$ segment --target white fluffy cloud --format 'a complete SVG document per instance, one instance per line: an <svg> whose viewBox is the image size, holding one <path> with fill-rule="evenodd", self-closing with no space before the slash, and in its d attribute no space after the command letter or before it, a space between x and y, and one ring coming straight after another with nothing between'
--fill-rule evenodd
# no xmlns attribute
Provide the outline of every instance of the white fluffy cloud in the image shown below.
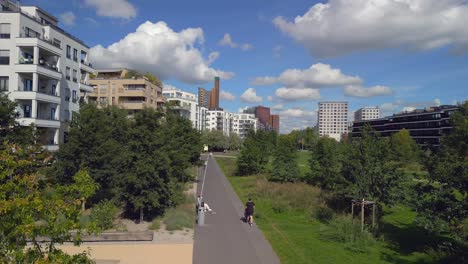
<svg viewBox="0 0 468 264"><path fill-rule="evenodd" d="M306 89L298 88L287 88L283 87L278 89L277 89L275 93L276 97L285 100L316 100L320 98L320 93L318 89L304 88Z"/></svg>
<svg viewBox="0 0 468 264"><path fill-rule="evenodd" d="M135 18L137 14L137 10L131 3L126 0L85 0L85 4L96 9L96 13L100 16L116 18L129 19Z"/></svg>
<svg viewBox="0 0 468 264"><path fill-rule="evenodd" d="M287 87L305 87L309 88L316 87L337 86L361 84L363 81L357 76L349 76L342 73L340 69L334 69L329 64L317 63L306 69L288 69L283 72L277 77L272 76L260 77L255 78L253 82L254 85L269 85L277 83L281 83Z"/></svg>
<svg viewBox="0 0 468 264"><path fill-rule="evenodd" d="M70 12L67 12L60 14L60 21L65 25L70 26L75 24L76 17L73 12L69 11Z"/></svg>
<svg viewBox="0 0 468 264"><path fill-rule="evenodd" d="M234 101L236 97L231 93L227 92L223 90L221 90L220 94L220 98L223 100L230 101Z"/></svg>
<svg viewBox="0 0 468 264"><path fill-rule="evenodd" d="M298 108L291 108L279 112L280 116L289 117L312 117L316 115L317 114L313 111L308 111Z"/></svg>
<svg viewBox="0 0 468 264"><path fill-rule="evenodd" d="M244 43L246 44L242 44L241 48L243 51L247 51L253 49L253 45L252 44Z"/></svg>
<svg viewBox="0 0 468 264"><path fill-rule="evenodd" d="M259 103L263 102L262 101L262 97L261 97L256 94L256 90L253 88L248 88L240 97L241 101L252 104Z"/></svg>
<svg viewBox="0 0 468 264"><path fill-rule="evenodd" d="M204 40L203 30L200 28L188 28L178 32L173 31L166 23L161 21L156 23L147 21L139 26L136 30L136 32L130 33L122 39L107 47L97 45L90 50L90 56L97 68L130 68L144 72L152 72L162 79L174 78L181 81L192 84L205 83L211 81L216 75L224 79L228 79L232 77L233 73L214 69L209 66L219 55L219 53L211 53L207 60L204 59L200 51L195 45L202 44Z"/></svg>
<svg viewBox="0 0 468 264"><path fill-rule="evenodd" d="M310 50L313 55L320 57L335 56L362 50L369 50L393 47L405 47L418 50L427 50L449 45L457 52L468 51L468 31L465 27L468 23L468 6L464 0L339 0L331 0L324 4L322 3L314 4L303 16L298 16L291 22L282 17L277 17L272 21L282 32L290 36Z"/></svg>
<svg viewBox="0 0 468 264"><path fill-rule="evenodd" d="M222 39L220 40L219 40L218 44L222 46L228 46L232 48L237 48L238 46L241 50L246 51L253 49L253 45L248 43L245 43L240 45L235 42L234 41L229 33L225 33Z"/></svg>
<svg viewBox="0 0 468 264"><path fill-rule="evenodd" d="M282 104L277 104L273 106L270 108L273 110L283 110L284 109L284 105Z"/></svg>
<svg viewBox="0 0 468 264"><path fill-rule="evenodd" d="M367 88L357 85L353 85L349 86L346 86L344 89L345 96L354 97L371 97L389 95L393 94L393 92L391 88L384 86L375 86Z"/></svg>

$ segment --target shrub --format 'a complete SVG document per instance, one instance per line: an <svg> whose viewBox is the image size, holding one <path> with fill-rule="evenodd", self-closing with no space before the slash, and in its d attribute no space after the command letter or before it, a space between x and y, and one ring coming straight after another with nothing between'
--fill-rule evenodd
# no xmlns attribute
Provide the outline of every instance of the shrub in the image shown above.
<svg viewBox="0 0 468 264"><path fill-rule="evenodd" d="M105 230L110 229L113 227L113 220L115 219L116 215L119 211L119 209L111 202L107 200L104 200L94 206L92 209L90 216L91 221L95 223L97 227L101 230Z"/></svg>
<svg viewBox="0 0 468 264"><path fill-rule="evenodd" d="M333 210L328 207L322 205L318 207L313 210L313 217L317 219L319 221L323 223L328 223L333 219L334 215L334 214Z"/></svg>
<svg viewBox="0 0 468 264"><path fill-rule="evenodd" d="M351 216L345 216L341 215L336 217L330 221L329 225L322 229L320 233L321 236L326 239L339 242L344 243L346 248L352 251L361 252L366 252L369 247L375 245L376 240L372 234L366 229L363 231L361 231L361 226L358 220L353 220Z"/></svg>
<svg viewBox="0 0 468 264"><path fill-rule="evenodd" d="M166 226L167 231L179 230L183 230L185 228L193 228L194 222L194 218L195 218L192 205L183 205L183 206L176 207L178 208L168 210L165 216L163 221Z"/></svg>
<svg viewBox="0 0 468 264"><path fill-rule="evenodd" d="M150 226L149 227L150 230L159 230L160 228L161 222L161 218L158 217L154 219L153 220Z"/></svg>
<svg viewBox="0 0 468 264"><path fill-rule="evenodd" d="M280 199L278 200L274 200L272 206L272 208L273 212L278 213L278 214L287 212L290 210L290 206L288 202Z"/></svg>

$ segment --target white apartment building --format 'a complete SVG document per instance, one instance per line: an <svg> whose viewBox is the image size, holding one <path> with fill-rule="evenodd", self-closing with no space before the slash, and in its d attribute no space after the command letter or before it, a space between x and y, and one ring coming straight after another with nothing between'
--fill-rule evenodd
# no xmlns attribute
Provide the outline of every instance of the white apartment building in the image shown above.
<svg viewBox="0 0 468 264"><path fill-rule="evenodd" d="M241 138L245 138L247 136L247 132L252 129L252 130L257 131L259 122L258 121L254 114L236 113L234 113L230 116L232 116L232 121L231 132L238 134Z"/></svg>
<svg viewBox="0 0 468 264"><path fill-rule="evenodd" d="M359 121L371 120L380 118L380 111L379 107L365 107L357 110L354 114L354 121L358 122Z"/></svg>
<svg viewBox="0 0 468 264"><path fill-rule="evenodd" d="M340 141L343 134L348 132L348 102L319 102L318 115L318 128L320 136L327 136L333 138L338 141Z"/></svg>
<svg viewBox="0 0 468 264"><path fill-rule="evenodd" d="M199 107L198 125L197 130L202 131L206 129L207 129L207 125L206 121L208 108L200 106Z"/></svg>
<svg viewBox="0 0 468 264"><path fill-rule="evenodd" d="M41 135L40 142L50 150L58 150L58 144L62 142L73 112L79 111L80 96L93 91L92 87L88 84L89 74L94 71L88 62L88 46L78 39L57 26L58 22L56 18L40 8L35 6L20 6L17 1L5 0L0 0L0 91L8 93L9 98L17 102L18 122L25 126L34 125Z"/></svg>
<svg viewBox="0 0 468 264"><path fill-rule="evenodd" d="M172 88L168 89L163 87L163 96L167 98L167 102L175 102L176 104L175 109L179 111L180 114L188 119L192 122L194 128L201 131L200 116L200 109L198 105L198 96L192 93L186 92L179 89Z"/></svg>
<svg viewBox="0 0 468 264"><path fill-rule="evenodd" d="M231 129L232 114L224 111L218 110L210 110L206 111L206 120L205 125L207 130L213 131L214 130L223 131L223 135L229 136Z"/></svg>

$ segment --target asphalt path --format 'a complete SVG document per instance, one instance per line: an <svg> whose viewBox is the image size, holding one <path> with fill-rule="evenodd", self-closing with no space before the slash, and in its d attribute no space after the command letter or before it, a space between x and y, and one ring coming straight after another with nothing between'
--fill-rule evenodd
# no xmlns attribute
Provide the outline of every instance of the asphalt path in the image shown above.
<svg viewBox="0 0 468 264"><path fill-rule="evenodd" d="M195 230L193 260L193 264L251 264L279 264L280 261L268 242L255 224L251 227L247 224L241 221L244 210L243 202L239 199L213 157L204 156L204 159L208 159L206 177L202 168L199 173L199 180L197 194L200 194L203 187L203 200L208 203L212 210L216 212L215 214L206 213L204 226L196 226Z"/></svg>

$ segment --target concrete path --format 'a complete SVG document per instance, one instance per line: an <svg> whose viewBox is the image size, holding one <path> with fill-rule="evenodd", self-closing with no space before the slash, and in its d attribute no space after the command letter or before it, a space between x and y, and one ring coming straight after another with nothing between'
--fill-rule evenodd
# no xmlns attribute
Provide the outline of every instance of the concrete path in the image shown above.
<svg viewBox="0 0 468 264"><path fill-rule="evenodd" d="M195 228L195 237L193 259L193 264L235 264L279 264L280 262L277 256L266 239L256 226L251 227L240 220L243 215L244 209L243 202L241 202L229 183L213 157L205 156L208 160L208 166L203 191L204 200L217 214L211 214L207 213L204 226ZM200 174L197 194L199 194L203 185L203 170Z"/></svg>

